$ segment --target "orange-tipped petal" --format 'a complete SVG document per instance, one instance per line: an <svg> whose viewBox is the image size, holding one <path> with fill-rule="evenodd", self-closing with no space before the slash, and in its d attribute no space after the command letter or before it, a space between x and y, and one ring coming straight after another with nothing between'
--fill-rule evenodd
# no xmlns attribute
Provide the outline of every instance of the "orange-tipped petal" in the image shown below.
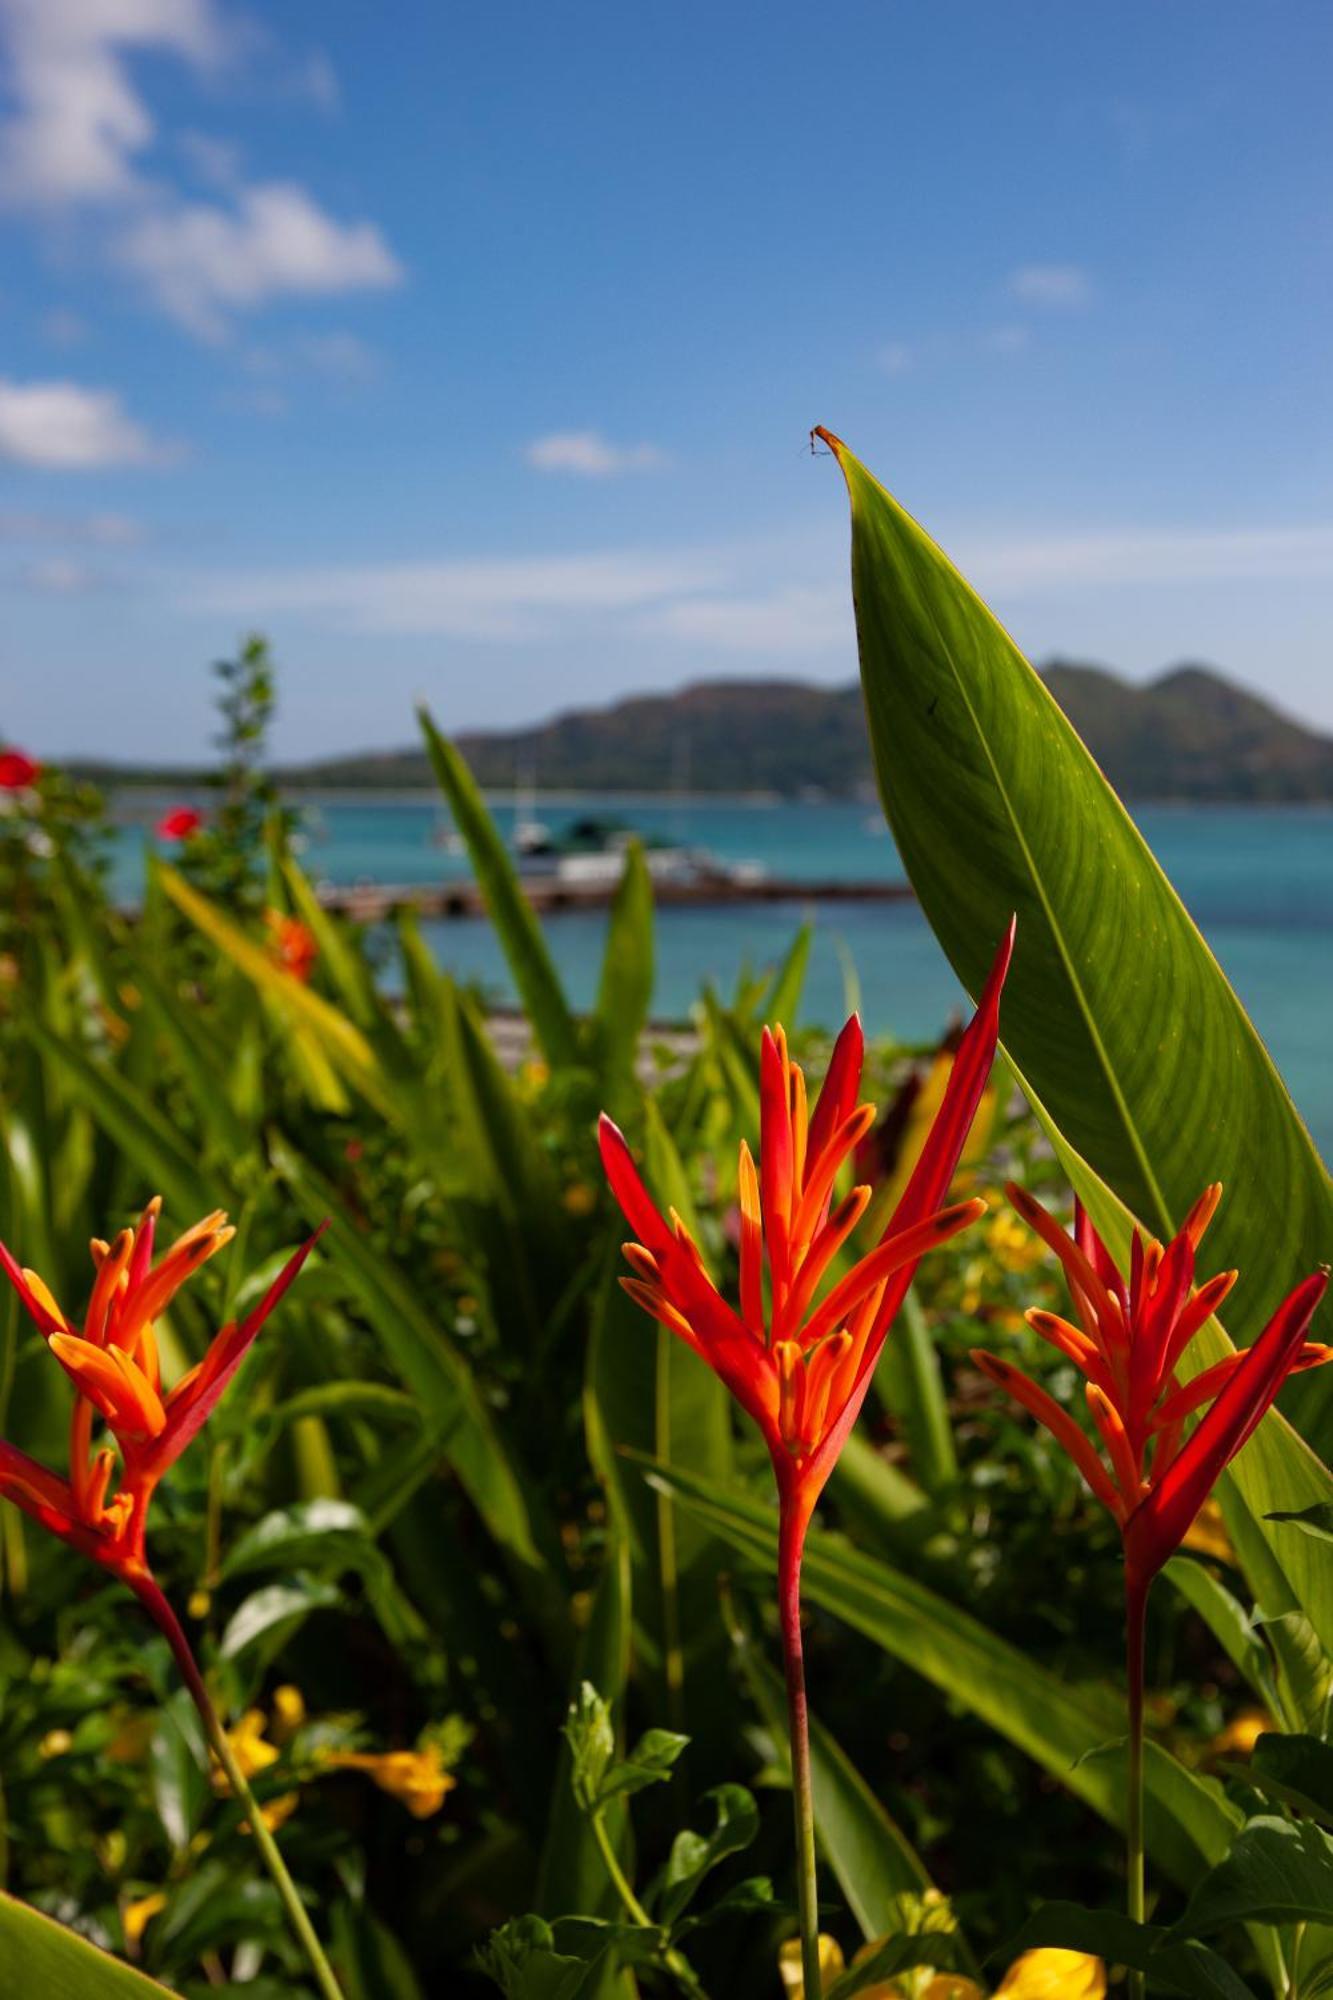
<svg viewBox="0 0 1333 2000"><path fill-rule="evenodd" d="M737 1186L740 1219L739 1269L741 1318L759 1340L765 1337L762 1265L763 1246L761 1209L758 1177L748 1144L741 1142Z"/></svg>
<svg viewBox="0 0 1333 2000"><path fill-rule="evenodd" d="M784 1032L779 1028L776 1035L765 1028L761 1040L760 1071L760 1148L759 1169L762 1209L766 1226L771 1277L776 1295L786 1289L792 1210L793 1147L791 1125L790 1089Z"/></svg>
<svg viewBox="0 0 1333 2000"><path fill-rule="evenodd" d="M1159 1381L1170 1381L1181 1358L1198 1332L1210 1317L1217 1312L1237 1281L1239 1274L1235 1269L1219 1273L1202 1285L1182 1309L1166 1346Z"/></svg>
<svg viewBox="0 0 1333 2000"><path fill-rule="evenodd" d="M810 1307L819 1284L828 1266L861 1221L872 1198L872 1190L867 1184L853 1189L830 1215L804 1256L784 1314L785 1328L797 1329Z"/></svg>
<svg viewBox="0 0 1333 2000"><path fill-rule="evenodd" d="M1091 1490L1118 1522L1125 1518L1125 1506L1090 1440L1069 1413L1018 1368L985 1350L972 1350L971 1359L980 1370L1024 1407L1055 1439L1073 1460Z"/></svg>
<svg viewBox="0 0 1333 2000"><path fill-rule="evenodd" d="M836 1285L812 1316L802 1333L803 1343L809 1347L826 1334L837 1330L866 1294L905 1266L918 1264L922 1256L977 1220L986 1210L985 1200L974 1198L942 1210L887 1238Z"/></svg>
<svg viewBox="0 0 1333 2000"><path fill-rule="evenodd" d="M1223 1469L1241 1450L1273 1402L1305 1342L1305 1334L1328 1285L1328 1270L1321 1270L1294 1288L1222 1387L1213 1404L1125 1525L1126 1558L1136 1579L1144 1585L1178 1547Z"/></svg>
<svg viewBox="0 0 1333 2000"><path fill-rule="evenodd" d="M192 1373L186 1395L180 1383L168 1399L166 1427L147 1457L156 1472L173 1463L201 1428L220 1399L264 1323L290 1287L329 1225L325 1221L290 1257L257 1306L238 1324L222 1330L216 1337L203 1364Z"/></svg>
<svg viewBox="0 0 1333 2000"><path fill-rule="evenodd" d="M873 1104L866 1104L853 1111L827 1142L818 1159L812 1162L809 1176L792 1222L792 1237L796 1254L800 1254L816 1234L827 1209L836 1176L844 1161L855 1149L874 1123L876 1112Z"/></svg>
<svg viewBox="0 0 1333 2000"><path fill-rule="evenodd" d="M160 1436L167 1420L160 1397L134 1361L119 1349L102 1349L76 1335L57 1333L50 1337L50 1347L79 1391L100 1411L116 1434L138 1442Z"/></svg>
<svg viewBox="0 0 1333 2000"><path fill-rule="evenodd" d="M111 1245L104 1246L104 1253L99 1261L84 1327L84 1337L98 1346L105 1344L112 1304L127 1270L134 1245L134 1234L129 1230L122 1230Z"/></svg>
<svg viewBox="0 0 1333 2000"><path fill-rule="evenodd" d="M1089 1411L1109 1455L1116 1482L1124 1498L1126 1512L1133 1508L1141 1495L1143 1484L1138 1461L1121 1416L1111 1399L1096 1384L1088 1382L1085 1391Z"/></svg>
<svg viewBox="0 0 1333 2000"><path fill-rule="evenodd" d="M806 1157L807 1173L813 1169L833 1135L853 1111L859 1091L864 1059L864 1037L859 1016L854 1013L845 1024L836 1041L815 1108L811 1114Z"/></svg>
<svg viewBox="0 0 1333 2000"><path fill-rule="evenodd" d="M631 1242L622 1244L622 1254L640 1279L649 1284L660 1284L661 1275L657 1261L643 1245Z"/></svg>
<svg viewBox="0 0 1333 2000"><path fill-rule="evenodd" d="M645 1188L622 1132L604 1112L598 1123L599 1150L608 1181L635 1237L657 1254L672 1239L669 1227Z"/></svg>
<svg viewBox="0 0 1333 2000"><path fill-rule="evenodd" d="M22 1269L4 1244L0 1242L0 1267L15 1290L25 1310L44 1335L63 1330L63 1322L46 1309L30 1287Z"/></svg>
<svg viewBox="0 0 1333 2000"><path fill-rule="evenodd" d="M697 1352L703 1352L700 1344L688 1322L666 1298L659 1287L636 1278L621 1277L618 1281L622 1290L651 1317L686 1341Z"/></svg>
<svg viewBox="0 0 1333 2000"><path fill-rule="evenodd" d="M1223 1194L1223 1187L1220 1182L1211 1184L1198 1198L1186 1217L1180 1232L1188 1237L1196 1252L1215 1214Z"/></svg>

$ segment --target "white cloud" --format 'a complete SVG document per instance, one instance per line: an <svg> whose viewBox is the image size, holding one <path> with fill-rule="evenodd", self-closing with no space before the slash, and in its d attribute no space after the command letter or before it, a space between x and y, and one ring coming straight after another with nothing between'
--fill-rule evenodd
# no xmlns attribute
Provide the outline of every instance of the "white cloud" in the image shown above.
<svg viewBox="0 0 1333 2000"><path fill-rule="evenodd" d="M1171 585L1249 580L1321 580L1333 578L1333 523L1299 527L1205 530L1131 530L1079 535L1059 534L1014 541L963 540L958 551L966 574L984 591L1024 596L1091 586Z"/></svg>
<svg viewBox="0 0 1333 2000"><path fill-rule="evenodd" d="M548 434L529 443L523 452L527 463L540 471L572 474L583 477L610 477L629 472L658 469L667 462L666 454L650 444L618 447L594 429Z"/></svg>
<svg viewBox="0 0 1333 2000"><path fill-rule="evenodd" d="M101 573L78 561L67 557L50 557L28 564L20 571L20 580L26 588L41 595L63 597L85 596L106 586L107 580Z"/></svg>
<svg viewBox="0 0 1333 2000"><path fill-rule="evenodd" d="M752 596L718 596L690 598L646 615L644 628L691 644L729 652L790 653L808 657L825 654L842 642L852 645L854 638L851 604L844 589L791 586Z"/></svg>
<svg viewBox="0 0 1333 2000"><path fill-rule="evenodd" d="M396 285L403 270L373 223L344 224L327 215L299 185L272 182L240 190L233 210L201 203L181 203L141 219L119 240L119 259L142 276L161 305L184 324L210 339L225 333L229 311L257 307L277 297L334 295L352 290Z"/></svg>
<svg viewBox="0 0 1333 2000"><path fill-rule="evenodd" d="M164 177L174 149L158 146L158 126L132 72L133 57L170 55L201 68L212 68L266 39L212 0L0 0L0 31L9 57L11 113L0 127L0 201L35 211L110 212L118 219L97 245L144 284L153 299L194 332L214 340L227 332L230 316L284 297L317 297L396 284L403 271L376 225L368 220L344 221L327 213L306 188L294 182L245 182L239 153L225 139L189 131L177 135L176 164L219 191L217 199L195 200ZM301 94L330 108L337 82L326 58L315 57L302 77Z"/></svg>
<svg viewBox="0 0 1333 2000"><path fill-rule="evenodd" d="M881 348L879 354L879 362L884 372L893 377L899 377L911 371L916 358L913 348L905 342L896 341L888 343Z"/></svg>
<svg viewBox="0 0 1333 2000"><path fill-rule="evenodd" d="M86 470L119 465L145 464L160 460L164 454L148 432L124 411L120 398L112 392L89 389L68 381L18 383L0 378L0 458L29 466L60 470Z"/></svg>
<svg viewBox="0 0 1333 2000"><path fill-rule="evenodd" d="M201 66L217 63L224 49L224 34L211 0L0 0L0 23L10 52L11 90L17 108L0 134L0 189L11 202L38 206L124 200L139 187L136 161L151 145L157 129L144 101L132 84L124 58L127 51L164 51Z"/></svg>
<svg viewBox="0 0 1333 2000"><path fill-rule="evenodd" d="M1033 264L1019 266L1009 275L1008 288L1012 296L1024 303L1044 308L1061 309L1081 308L1091 302L1093 288L1090 276L1084 267L1071 263Z"/></svg>
<svg viewBox="0 0 1333 2000"><path fill-rule="evenodd" d="M696 592L717 588L725 576L722 560L711 552L668 553L618 551L544 557L496 557L335 566L192 579L182 601L190 609L245 618L291 613L371 633L412 633L497 640L536 638L652 609Z"/></svg>

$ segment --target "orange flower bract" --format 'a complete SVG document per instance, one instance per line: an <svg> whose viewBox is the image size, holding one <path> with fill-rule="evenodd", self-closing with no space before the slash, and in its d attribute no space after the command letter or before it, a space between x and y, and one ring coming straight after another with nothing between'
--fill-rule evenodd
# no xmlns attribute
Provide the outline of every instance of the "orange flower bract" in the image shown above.
<svg viewBox="0 0 1333 2000"><path fill-rule="evenodd" d="M1189 1345L1236 1284L1237 1271L1222 1272L1194 1288L1196 1254L1222 1196L1219 1184L1205 1190L1168 1246L1134 1233L1129 1277L1123 1277L1081 1207L1070 1237L1031 1195L1011 1182L1006 1191L1017 1213L1056 1254L1065 1272L1078 1324L1041 1309L1028 1311L1027 1322L1085 1375L1087 1403L1102 1452L1068 1413L1022 1371L986 1350L973 1350L974 1363L1018 1401L1061 1443L1121 1528L1131 1579L1144 1587L1180 1545L1224 1468L1246 1443L1290 1374L1333 1361L1333 1348L1304 1338L1327 1283L1327 1271L1315 1273L1290 1292L1252 1347L1227 1356L1182 1384L1176 1371ZM1187 1419L1207 1411L1187 1438Z"/></svg>
<svg viewBox="0 0 1333 2000"><path fill-rule="evenodd" d="M136 1587L150 1578L143 1541L148 1505L156 1485L206 1421L265 1321L298 1273L321 1232L317 1232L288 1261L256 1307L245 1318L222 1327L202 1360L169 1390L162 1383L154 1327L184 1282L235 1235L219 1210L187 1229L163 1256L153 1260L161 1198L153 1198L134 1229L124 1229L111 1243L96 1238L91 1245L95 1276L82 1326L68 1317L38 1274L22 1266L0 1243L0 1267L77 1392L70 1423L70 1469L67 1481L5 1442L0 1442L0 1492L40 1523ZM93 1428L100 1417L120 1448L120 1477L114 1493L116 1454L109 1447L93 1450Z"/></svg>

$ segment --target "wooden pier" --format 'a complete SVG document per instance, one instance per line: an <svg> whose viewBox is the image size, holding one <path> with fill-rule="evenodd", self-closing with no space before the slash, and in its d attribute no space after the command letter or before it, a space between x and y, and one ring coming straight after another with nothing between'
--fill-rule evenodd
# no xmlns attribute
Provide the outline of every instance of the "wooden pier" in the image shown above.
<svg viewBox="0 0 1333 2000"><path fill-rule="evenodd" d="M682 881L660 879L653 882L654 904L659 908L732 906L797 902L807 904L905 901L914 895L905 881L848 882L765 877L750 879L721 874ZM485 901L476 882L464 879L425 885L322 885L318 895L323 906L365 924L382 921L399 909L410 908L425 917L447 919L477 918L486 915ZM545 917L610 907L618 885L616 881L582 884L542 876L522 879L524 895L537 913Z"/></svg>

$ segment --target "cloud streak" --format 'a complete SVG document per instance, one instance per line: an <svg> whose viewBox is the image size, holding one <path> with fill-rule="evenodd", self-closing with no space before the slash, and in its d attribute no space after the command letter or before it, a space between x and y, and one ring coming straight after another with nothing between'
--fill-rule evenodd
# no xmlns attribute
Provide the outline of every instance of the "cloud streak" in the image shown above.
<svg viewBox="0 0 1333 2000"><path fill-rule="evenodd" d="M1092 301L1093 287L1090 275L1084 267L1073 263L1031 263L1019 267L1011 273L1008 283L1009 294L1022 303L1041 308L1063 310L1082 308Z"/></svg>
<svg viewBox="0 0 1333 2000"><path fill-rule="evenodd" d="M0 201L14 210L102 219L98 251L138 281L157 305L193 333L213 341L226 335L233 316L284 298L313 298L392 287L404 276L399 261L372 220L334 218L296 181L246 181L239 157L226 142L185 131L174 154L213 187L217 198L196 200L165 178L158 126L132 71L134 58L171 56L202 73L217 73L244 51L247 31L213 0L0 0L0 31L9 59L12 111L0 129ZM335 85L326 63L319 88L326 104Z"/></svg>
<svg viewBox="0 0 1333 2000"><path fill-rule="evenodd" d="M547 473L563 473L585 478L608 478L631 472L659 469L668 462L666 454L648 442L627 446L615 445L595 429L547 434L529 443L524 450L525 461L534 469Z"/></svg>
<svg viewBox="0 0 1333 2000"><path fill-rule="evenodd" d="M667 644L697 657L724 655L816 662L855 658L853 624L847 592L807 559L794 558L791 536L770 543L691 549L632 549L524 557L437 558L193 576L179 590L180 610L236 619L295 619L321 629L373 635L419 635L502 643L552 644L575 637ZM1162 587L1210 582L1333 581L1333 523L1300 527L1062 533L1015 538L962 533L947 544L964 572L984 594L1002 604L1051 597L1079 590Z"/></svg>
<svg viewBox="0 0 1333 2000"><path fill-rule="evenodd" d="M124 410L120 397L111 392L86 388L70 381L20 382L0 378L0 460L36 468L68 472L162 463L170 454Z"/></svg>

